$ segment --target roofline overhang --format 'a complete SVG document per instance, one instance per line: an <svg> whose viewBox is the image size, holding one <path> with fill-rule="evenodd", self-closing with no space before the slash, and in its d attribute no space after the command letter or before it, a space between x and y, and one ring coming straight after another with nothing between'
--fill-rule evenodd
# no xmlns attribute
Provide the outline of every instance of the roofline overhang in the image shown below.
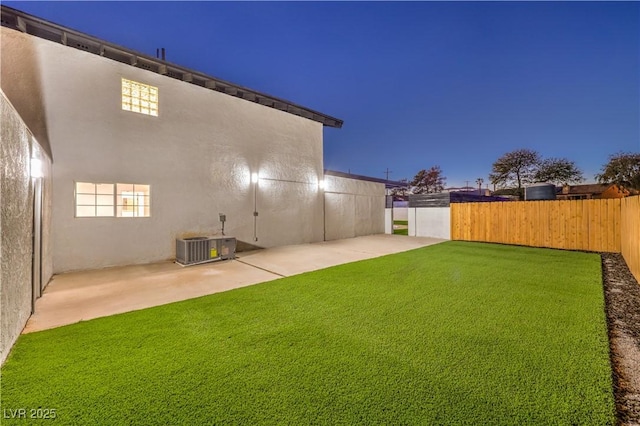
<svg viewBox="0 0 640 426"><path fill-rule="evenodd" d="M236 97L318 122L328 127L341 128L344 121L280 98L260 92L172 63L108 42L92 36L45 20L1 4L1 25L8 28L94 54L152 72Z"/></svg>
<svg viewBox="0 0 640 426"><path fill-rule="evenodd" d="M359 180L372 182L384 184L386 189L399 188L406 188L409 184L405 182L395 181L378 178L367 176L354 174L331 170L325 169L324 172L325 175L346 178Z"/></svg>

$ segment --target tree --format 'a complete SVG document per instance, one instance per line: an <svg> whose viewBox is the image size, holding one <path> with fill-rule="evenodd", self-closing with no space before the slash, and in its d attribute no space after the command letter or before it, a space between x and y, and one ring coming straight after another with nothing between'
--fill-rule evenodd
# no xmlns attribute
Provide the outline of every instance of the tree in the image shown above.
<svg viewBox="0 0 640 426"><path fill-rule="evenodd" d="M563 185L571 183L577 183L582 182L584 178L581 170L576 166L574 162L564 158L549 158L540 162L534 176L534 180L538 182L546 182L553 183L557 185Z"/></svg>
<svg viewBox="0 0 640 426"><path fill-rule="evenodd" d="M640 153L630 153L620 152L613 155L609 156L609 162L602 167L602 173L595 176L599 183L613 183L622 188L633 189L640 190Z"/></svg>
<svg viewBox="0 0 640 426"><path fill-rule="evenodd" d="M427 170L420 170L412 180L411 185L413 188L412 192L415 194L428 193L433 193L442 192L446 179L442 174L442 171L439 166L434 166Z"/></svg>
<svg viewBox="0 0 640 426"><path fill-rule="evenodd" d="M390 192L390 195L400 197L406 197L409 193L409 184L408 179L404 178L398 181L406 185L392 188Z"/></svg>
<svg viewBox="0 0 640 426"><path fill-rule="evenodd" d="M534 182L535 178L535 174L541 161L541 158L538 152L527 149L520 149L505 154L492 164L492 172L489 176L491 182L501 188L509 186L516 186L518 194L521 198L523 194L522 185Z"/></svg>

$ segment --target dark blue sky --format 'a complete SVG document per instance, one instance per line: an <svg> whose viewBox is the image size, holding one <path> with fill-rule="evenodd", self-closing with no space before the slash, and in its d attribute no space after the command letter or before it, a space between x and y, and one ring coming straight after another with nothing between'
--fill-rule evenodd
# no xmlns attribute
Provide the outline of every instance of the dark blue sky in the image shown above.
<svg viewBox="0 0 640 426"><path fill-rule="evenodd" d="M440 164L450 186L487 178L493 162L505 152L524 147L536 150L546 157L566 157L576 162L590 182L612 152L640 150L640 2L188 2L2 2L9 6L153 56L157 47L165 47L169 61L321 111L346 121L342 129L325 129L325 168L379 177L387 167L392 170L391 179L411 178L421 169Z"/></svg>

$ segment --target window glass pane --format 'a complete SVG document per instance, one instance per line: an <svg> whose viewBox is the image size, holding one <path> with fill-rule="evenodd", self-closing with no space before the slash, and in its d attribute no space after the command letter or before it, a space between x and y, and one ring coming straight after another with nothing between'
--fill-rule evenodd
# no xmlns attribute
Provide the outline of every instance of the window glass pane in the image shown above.
<svg viewBox="0 0 640 426"><path fill-rule="evenodd" d="M134 185L132 184L126 184L118 183L117 186L117 190L118 194L121 194L126 191L131 192L135 191L134 190Z"/></svg>
<svg viewBox="0 0 640 426"><path fill-rule="evenodd" d="M118 183L116 186L117 191L116 204L117 202L116 215L119 217L148 217L150 214L150 185L138 184L128 184Z"/></svg>
<svg viewBox="0 0 640 426"><path fill-rule="evenodd" d="M76 194L76 204L80 206L91 206L95 205L96 200L96 196L92 194L91 195L87 194Z"/></svg>
<svg viewBox="0 0 640 426"><path fill-rule="evenodd" d="M76 182L76 193L93 194L95 194L95 184L91 183L80 182Z"/></svg>
<svg viewBox="0 0 640 426"><path fill-rule="evenodd" d="M114 193L114 185L112 184L96 184L96 193L99 194L107 195L108 194L113 195Z"/></svg>
<svg viewBox="0 0 640 426"><path fill-rule="evenodd" d="M150 185L144 185L136 184L134 187L135 192L141 193L144 195L149 195L150 189Z"/></svg>
<svg viewBox="0 0 640 426"><path fill-rule="evenodd" d="M122 78L122 109L128 111L139 112L148 115L158 116L158 89L155 87Z"/></svg>
<svg viewBox="0 0 640 426"><path fill-rule="evenodd" d="M76 217L93 217L96 215L95 212L95 207L93 206L77 206L76 209Z"/></svg>
<svg viewBox="0 0 640 426"><path fill-rule="evenodd" d="M113 206L114 198L113 200L113 195L97 195L96 204L100 206Z"/></svg>
<svg viewBox="0 0 640 426"><path fill-rule="evenodd" d="M150 197L148 196L140 195L137 197L137 201L139 205L147 206L150 204L149 199L150 201Z"/></svg>
<svg viewBox="0 0 640 426"><path fill-rule="evenodd" d="M97 206L96 208L97 214L95 215L104 217L105 216L114 216L114 210L113 206Z"/></svg>

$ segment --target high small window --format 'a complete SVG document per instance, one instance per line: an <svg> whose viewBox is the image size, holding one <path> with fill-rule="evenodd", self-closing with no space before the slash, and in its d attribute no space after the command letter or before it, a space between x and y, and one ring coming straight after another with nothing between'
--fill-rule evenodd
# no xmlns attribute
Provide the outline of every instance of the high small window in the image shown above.
<svg viewBox="0 0 640 426"><path fill-rule="evenodd" d="M75 187L75 217L150 217L150 185L130 184L123 184L76 182Z"/></svg>
<svg viewBox="0 0 640 426"><path fill-rule="evenodd" d="M150 216L150 185L128 184L117 184L117 217L146 217Z"/></svg>
<svg viewBox="0 0 640 426"><path fill-rule="evenodd" d="M105 217L114 216L114 184L89 183L83 182L76 182L75 191L75 213L76 217Z"/></svg>
<svg viewBox="0 0 640 426"><path fill-rule="evenodd" d="M122 110L130 111L158 117L158 88L156 87L137 82L122 78Z"/></svg>

